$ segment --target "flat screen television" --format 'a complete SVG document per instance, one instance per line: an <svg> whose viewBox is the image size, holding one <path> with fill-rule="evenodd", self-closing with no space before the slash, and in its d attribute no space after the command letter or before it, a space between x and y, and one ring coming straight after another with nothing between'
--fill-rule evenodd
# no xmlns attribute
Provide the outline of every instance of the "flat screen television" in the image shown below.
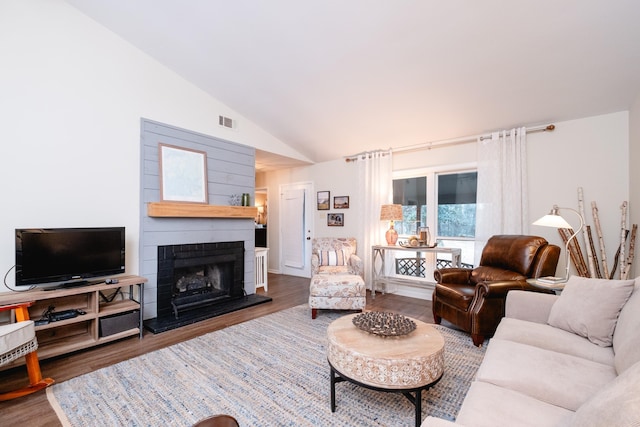
<svg viewBox="0 0 640 427"><path fill-rule="evenodd" d="M96 228L67 228L15 229L15 255L16 263L15 272L15 286L29 286L50 284L76 286L87 284L89 279L124 273L125 269L125 227L98 227Z"/></svg>

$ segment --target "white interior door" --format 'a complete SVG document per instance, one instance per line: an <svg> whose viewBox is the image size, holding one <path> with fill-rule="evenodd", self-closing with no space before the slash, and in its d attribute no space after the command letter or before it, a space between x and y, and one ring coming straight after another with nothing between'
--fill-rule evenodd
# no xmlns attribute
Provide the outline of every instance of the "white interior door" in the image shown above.
<svg viewBox="0 0 640 427"><path fill-rule="evenodd" d="M310 277L310 265L312 218L312 184L308 183L281 185L280 198L280 232L281 270L283 274L305 277Z"/></svg>

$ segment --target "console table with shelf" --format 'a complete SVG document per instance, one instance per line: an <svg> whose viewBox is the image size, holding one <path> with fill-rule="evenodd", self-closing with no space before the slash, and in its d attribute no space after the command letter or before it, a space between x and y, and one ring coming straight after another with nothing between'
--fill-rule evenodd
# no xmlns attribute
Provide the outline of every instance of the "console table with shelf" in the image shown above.
<svg viewBox="0 0 640 427"><path fill-rule="evenodd" d="M103 282L91 285L47 290L40 288L22 292L0 294L0 305L4 305L32 301L33 305L29 309L30 319L36 321L41 320L43 315L50 307L54 307L54 312L69 310L81 310L86 314L79 314L75 317L43 324L37 323L35 327L38 344L38 358L44 359L96 346L128 337L137 336L141 339L143 335L143 312L144 284L148 279L138 276L118 276L118 284L107 284ZM24 357L10 364L6 365L1 369L13 367L24 363Z"/></svg>
<svg viewBox="0 0 640 427"><path fill-rule="evenodd" d="M456 267L461 267L461 249L459 248L416 246L401 246L377 245L372 247L372 256L371 260L372 276L372 290L371 288L372 297L375 298L375 293L380 283L383 294L384 292L384 285L391 283L399 284L424 285L429 283L423 280L396 277L386 275L386 266L387 252L394 252L415 253L418 258L424 253L446 253L451 255L451 266Z"/></svg>

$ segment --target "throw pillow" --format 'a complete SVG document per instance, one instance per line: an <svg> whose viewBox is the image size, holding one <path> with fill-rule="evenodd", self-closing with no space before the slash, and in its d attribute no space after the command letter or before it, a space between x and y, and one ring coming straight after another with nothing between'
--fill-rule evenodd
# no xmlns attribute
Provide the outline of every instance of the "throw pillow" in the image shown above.
<svg viewBox="0 0 640 427"><path fill-rule="evenodd" d="M321 266L342 266L347 265L349 254L343 249L339 250L323 250L319 251L319 260Z"/></svg>
<svg viewBox="0 0 640 427"><path fill-rule="evenodd" d="M603 387L601 391L596 394L579 407L572 418L570 426L585 427L611 426L628 427L640 425L640 390L640 362L638 362L615 379Z"/></svg>
<svg viewBox="0 0 640 427"><path fill-rule="evenodd" d="M586 278L575 276L571 276L567 282L560 296L551 309L548 321L549 325L574 333L587 338L592 342L603 347L611 346L613 334L619 313L633 291L634 280L613 280Z"/></svg>

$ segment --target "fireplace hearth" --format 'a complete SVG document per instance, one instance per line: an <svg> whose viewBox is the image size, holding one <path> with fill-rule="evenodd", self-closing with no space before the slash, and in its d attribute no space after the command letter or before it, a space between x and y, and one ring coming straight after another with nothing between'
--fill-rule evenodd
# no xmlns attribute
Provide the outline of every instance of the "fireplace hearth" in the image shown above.
<svg viewBox="0 0 640 427"><path fill-rule="evenodd" d="M270 301L270 298L258 295L246 295L244 288L244 241L232 242L199 243L158 246L157 307L158 318L145 321L145 326L155 334L260 303Z"/></svg>

